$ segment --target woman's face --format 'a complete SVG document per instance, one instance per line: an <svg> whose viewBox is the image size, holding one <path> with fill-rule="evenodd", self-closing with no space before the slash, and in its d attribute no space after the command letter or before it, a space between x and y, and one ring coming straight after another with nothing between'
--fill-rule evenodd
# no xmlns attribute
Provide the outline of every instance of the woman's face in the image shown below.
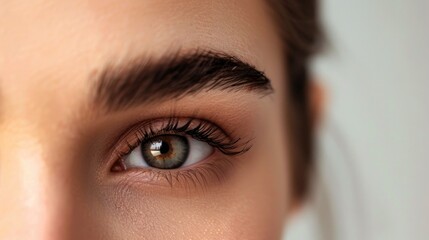
<svg viewBox="0 0 429 240"><path fill-rule="evenodd" d="M15 1L2 0L0 11L0 239L274 239L280 236L284 219L288 215L291 204L285 111L285 75L282 46L268 4L261 0L182 0L147 1L131 0L72 0L68 1L40 0ZM266 79L259 71L266 73Z"/></svg>

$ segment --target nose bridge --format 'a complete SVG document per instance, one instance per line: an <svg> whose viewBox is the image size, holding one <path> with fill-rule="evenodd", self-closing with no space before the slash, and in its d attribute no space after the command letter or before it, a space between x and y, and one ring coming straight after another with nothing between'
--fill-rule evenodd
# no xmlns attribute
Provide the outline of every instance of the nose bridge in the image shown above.
<svg viewBox="0 0 429 240"><path fill-rule="evenodd" d="M67 175L65 168L59 167L49 150L52 146L53 142L46 141L46 138L40 138L36 132L21 126L16 126L0 131L0 239L63 239L62 232L66 230L67 220L70 213L67 207L69 197Z"/></svg>

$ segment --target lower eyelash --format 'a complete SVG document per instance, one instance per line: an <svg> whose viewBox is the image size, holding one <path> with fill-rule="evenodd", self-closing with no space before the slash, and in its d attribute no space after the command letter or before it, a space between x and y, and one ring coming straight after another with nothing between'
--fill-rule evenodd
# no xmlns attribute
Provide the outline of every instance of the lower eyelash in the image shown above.
<svg viewBox="0 0 429 240"><path fill-rule="evenodd" d="M199 190L203 192L206 190L209 185L215 184L219 184L225 181L229 175L228 173L233 170L234 165L234 161L228 157L211 161L205 161L193 167L189 168L170 170L144 169L130 169L131 174L129 176L126 180L128 188L132 185L142 183L141 178L147 179L143 183L145 184L149 183L158 186L167 186L170 188L178 189L176 188L184 189L188 194L194 193Z"/></svg>

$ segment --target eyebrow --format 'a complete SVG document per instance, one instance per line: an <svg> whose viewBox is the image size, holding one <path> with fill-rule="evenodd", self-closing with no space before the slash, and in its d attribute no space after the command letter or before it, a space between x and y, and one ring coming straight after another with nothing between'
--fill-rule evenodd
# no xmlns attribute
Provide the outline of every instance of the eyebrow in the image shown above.
<svg viewBox="0 0 429 240"><path fill-rule="evenodd" d="M144 58L138 58L117 66L110 65L103 70L95 82L95 92L93 101L96 106L100 106L108 112L122 110L141 105L171 99L179 99L185 96L192 95L213 90L219 90L229 92L243 91L256 93L262 96L270 95L274 90L269 80L262 71L257 70L254 66L241 60L237 57L223 53L208 51L194 51L196 52L184 54L178 53L168 55L158 59Z"/></svg>

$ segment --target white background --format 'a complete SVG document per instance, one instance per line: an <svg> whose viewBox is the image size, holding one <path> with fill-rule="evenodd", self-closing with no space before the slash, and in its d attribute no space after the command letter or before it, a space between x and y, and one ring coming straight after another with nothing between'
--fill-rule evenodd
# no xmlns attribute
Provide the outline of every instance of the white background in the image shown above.
<svg viewBox="0 0 429 240"><path fill-rule="evenodd" d="M323 19L330 44L325 52L315 61L314 71L326 89L328 98L325 120L319 135L319 165L315 179L315 189L313 198L301 214L292 221L286 230L285 240L321 239L328 240L378 240L382 239L391 240L407 239L414 240L429 240L429 179L429 127L429 0L423 0L324 0L321 7Z"/></svg>

